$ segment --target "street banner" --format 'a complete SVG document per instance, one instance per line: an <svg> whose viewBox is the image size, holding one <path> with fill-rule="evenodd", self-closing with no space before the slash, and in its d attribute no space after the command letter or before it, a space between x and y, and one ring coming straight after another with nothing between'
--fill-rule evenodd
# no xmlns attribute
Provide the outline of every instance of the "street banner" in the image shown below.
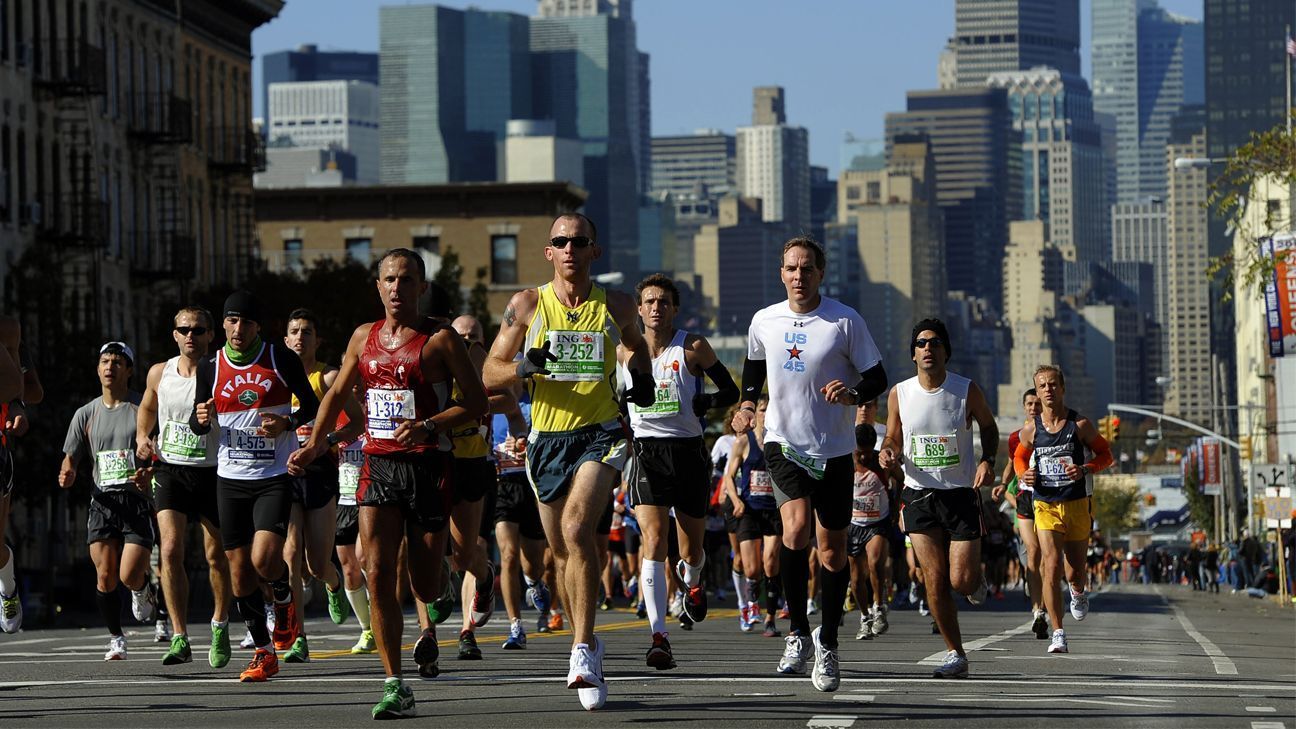
<svg viewBox="0 0 1296 729"><path fill-rule="evenodd" d="M1296 354L1296 233L1283 233L1261 242L1263 256L1275 259L1273 278L1265 285L1266 319L1270 352L1271 357L1282 357L1290 353Z"/></svg>
<svg viewBox="0 0 1296 729"><path fill-rule="evenodd" d="M1218 439L1210 438L1204 438L1201 445L1201 462L1202 466L1201 475L1202 493L1211 496L1222 494L1223 484L1221 460L1222 452L1222 444Z"/></svg>

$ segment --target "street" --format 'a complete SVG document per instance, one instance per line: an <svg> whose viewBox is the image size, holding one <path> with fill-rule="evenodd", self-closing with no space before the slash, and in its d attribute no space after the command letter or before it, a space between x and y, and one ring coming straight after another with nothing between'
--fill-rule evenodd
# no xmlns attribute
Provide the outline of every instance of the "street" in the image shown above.
<svg viewBox="0 0 1296 729"><path fill-rule="evenodd" d="M969 680L953 681L928 678L945 649L928 622L911 609L892 610L889 633L872 641L853 641L859 613L848 615L842 630L842 687L836 694L817 693L806 677L784 678L773 673L783 642L737 631L732 599L689 633L673 626L671 635L679 668L659 673L643 666L647 624L624 609L599 613L599 632L609 646L604 668L611 682L605 710L582 712L574 692L563 688L569 633L531 634L527 651L505 652L499 647L508 624L501 611L478 635L486 659L477 663L455 661L454 630L442 629L441 677L420 681L409 658L412 616L407 616L405 670L413 682L419 715L409 723L461 727L512 726L570 728L628 724L784 727L914 726L919 727L1024 727L1055 723L1086 729L1102 727L1296 727L1296 636L1292 610L1239 595L1193 593L1183 586L1117 586L1095 595L1086 622L1066 621L1071 653L1046 655L1047 642L1033 638L1020 592L981 608L960 605L964 638L972 665ZM359 633L353 618L337 627L325 618L307 622L314 657L310 664L282 665L280 674L265 685L240 685L235 678L250 654L237 648L231 665L217 672L206 664L207 627L194 624L194 663L163 668L164 645L151 643L151 625L129 634L129 661L109 663L100 660L107 642L103 629L33 631L0 638L0 727L231 727L245 721L260 726L335 726L364 724L381 691L382 672L376 656L353 657L346 651ZM236 643L243 627L231 625ZM534 611L524 616L533 629Z"/></svg>

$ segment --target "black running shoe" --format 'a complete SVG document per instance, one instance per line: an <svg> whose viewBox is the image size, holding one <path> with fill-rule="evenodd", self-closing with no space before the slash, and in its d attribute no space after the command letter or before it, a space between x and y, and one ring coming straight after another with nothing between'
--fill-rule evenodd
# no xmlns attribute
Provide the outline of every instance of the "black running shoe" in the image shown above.
<svg viewBox="0 0 1296 729"><path fill-rule="evenodd" d="M481 660L483 656L481 651L477 644L474 633L466 630L460 633L458 645L458 660Z"/></svg>
<svg viewBox="0 0 1296 729"><path fill-rule="evenodd" d="M1046 640L1050 639L1050 634L1048 622L1045 614L1041 611L1035 615L1032 625L1032 629L1037 639Z"/></svg>
<svg viewBox="0 0 1296 729"><path fill-rule="evenodd" d="M682 601L683 615L688 617L692 623L699 623L705 620L708 611L707 596L704 588L700 584L687 589ZM676 566L676 572L681 584L686 585L684 563L681 559Z"/></svg>
<svg viewBox="0 0 1296 729"><path fill-rule="evenodd" d="M652 645L646 653L646 664L658 670L666 670L675 668L676 664L674 660L672 650L666 635L659 633L654 633L652 639Z"/></svg>
<svg viewBox="0 0 1296 729"><path fill-rule="evenodd" d="M427 629L420 637L416 643L413 652L413 658L418 667L419 676L426 678L433 678L440 674L437 664L439 653L435 629Z"/></svg>

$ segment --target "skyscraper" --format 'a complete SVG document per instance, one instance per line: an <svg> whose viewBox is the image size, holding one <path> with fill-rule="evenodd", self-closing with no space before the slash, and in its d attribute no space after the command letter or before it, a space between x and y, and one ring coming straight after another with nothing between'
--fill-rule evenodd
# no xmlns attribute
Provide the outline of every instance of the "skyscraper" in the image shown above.
<svg viewBox="0 0 1296 729"><path fill-rule="evenodd" d="M737 128L737 175L739 190L743 196L762 198L764 220L768 222L782 222L793 235L811 233L811 192L808 141L808 131L803 127L789 126L786 122L783 91L782 87L757 87L753 94L753 125Z"/></svg>
<svg viewBox="0 0 1296 729"><path fill-rule="evenodd" d="M1154 317L1164 328L1172 318L1168 287L1168 274L1174 266L1169 260L1167 221L1167 211L1164 202L1156 201L1138 204L1120 203L1112 206L1113 251L1112 260L1118 263L1145 263L1151 265L1154 278Z"/></svg>
<svg viewBox="0 0 1296 729"><path fill-rule="evenodd" d="M1296 4L1277 0L1262 2L1242 0L1205 0L1206 93L1207 157L1218 158L1229 156L1247 141L1251 133L1270 129L1283 123L1287 117L1284 63L1288 62L1284 46L1284 27L1292 27L1296 33ZM1213 241L1212 255L1217 255L1228 247L1228 241Z"/></svg>
<svg viewBox="0 0 1296 729"><path fill-rule="evenodd" d="M377 53L338 51L320 52L315 44L306 44L293 51L282 51L265 54L262 58L262 109L266 129L270 128L272 121L269 100L269 85L275 83L318 81L358 81L378 85L380 80L379 57Z"/></svg>
<svg viewBox="0 0 1296 729"><path fill-rule="evenodd" d="M1079 0L957 0L955 10L955 35L951 40L954 50L955 78L959 87L975 87L983 85L989 75L996 72L1026 70L1038 66L1047 66L1076 76L1080 75L1080 37Z"/></svg>
<svg viewBox="0 0 1296 729"><path fill-rule="evenodd" d="M1207 151L1205 121L1199 107L1193 113L1179 118L1166 151L1169 185L1167 200L1168 252L1169 270L1167 284L1172 310L1163 326L1167 335L1167 373L1170 379L1165 398L1166 412L1199 423L1214 423L1212 405L1227 402L1216 378L1215 359L1212 354L1212 300L1210 283L1204 272L1209 259L1207 213L1204 204L1208 196L1209 173L1202 169L1174 170L1174 160L1179 157L1203 158Z"/></svg>
<svg viewBox="0 0 1296 729"><path fill-rule="evenodd" d="M268 134L271 145L344 150L355 156L355 179L362 184L376 184L379 180L379 88L370 83L357 81L314 81L271 84L269 111L273 121Z"/></svg>
<svg viewBox="0 0 1296 729"><path fill-rule="evenodd" d="M677 198L696 194L698 184L704 185L706 195L717 198L736 192L736 138L717 130L699 130L696 134L651 137L651 191L656 192L669 192Z"/></svg>

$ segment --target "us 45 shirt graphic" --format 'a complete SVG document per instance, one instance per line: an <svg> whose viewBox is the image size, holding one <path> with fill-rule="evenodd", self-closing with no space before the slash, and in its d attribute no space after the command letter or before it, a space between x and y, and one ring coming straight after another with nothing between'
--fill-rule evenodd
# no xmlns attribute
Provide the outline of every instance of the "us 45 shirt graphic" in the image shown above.
<svg viewBox="0 0 1296 729"><path fill-rule="evenodd" d="M788 359L782 366L783 369L791 372L805 372L805 362L800 358L804 351L801 346L807 344L807 338L806 334L799 332L785 332L784 337L785 344L792 345L784 349L788 354Z"/></svg>

